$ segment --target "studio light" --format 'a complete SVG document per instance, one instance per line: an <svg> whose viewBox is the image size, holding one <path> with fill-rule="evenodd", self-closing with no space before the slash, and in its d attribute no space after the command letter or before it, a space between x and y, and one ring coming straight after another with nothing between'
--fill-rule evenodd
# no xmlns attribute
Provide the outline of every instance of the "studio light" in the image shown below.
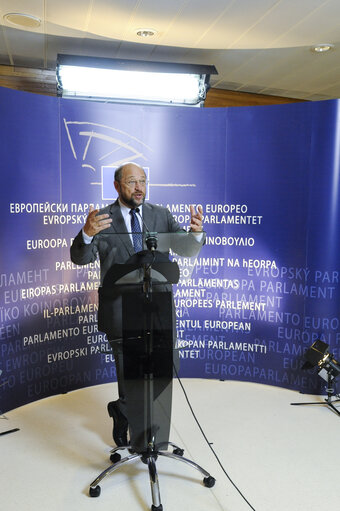
<svg viewBox="0 0 340 511"><path fill-rule="evenodd" d="M305 353L305 358L306 362L303 364L302 369L309 369L317 367L318 373L324 380L328 381L329 377L335 379L340 373L340 364L335 360L333 356L329 351L329 345L324 342L320 340L316 340L313 344Z"/></svg>
<svg viewBox="0 0 340 511"><path fill-rule="evenodd" d="M327 382L327 397L324 402L298 403L291 403L292 405L327 404L334 412L340 416L340 412L334 405L335 401L339 403L340 399L336 399L338 396L335 389L335 381L340 373L340 364L329 351L329 345L318 338L306 352L304 356L305 361L302 367L303 370L307 370L317 368L318 375Z"/></svg>
<svg viewBox="0 0 340 511"><path fill-rule="evenodd" d="M162 104L169 105L202 106L209 86L210 74L217 74L216 68L212 66L185 64L178 64L129 60L63 55L59 54L57 60L57 84L58 94L63 97L68 97L112 102Z"/></svg>

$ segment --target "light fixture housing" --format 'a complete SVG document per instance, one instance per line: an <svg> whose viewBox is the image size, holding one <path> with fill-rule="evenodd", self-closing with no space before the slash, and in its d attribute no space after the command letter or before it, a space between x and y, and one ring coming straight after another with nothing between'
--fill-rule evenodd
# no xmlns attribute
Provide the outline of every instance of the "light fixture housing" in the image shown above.
<svg viewBox="0 0 340 511"><path fill-rule="evenodd" d="M329 345L318 338L313 344L306 352L304 357L306 361L302 367L302 369L311 369L317 366L317 370L320 377L327 381L329 376L333 379L339 376L340 372L340 365L329 351Z"/></svg>
<svg viewBox="0 0 340 511"><path fill-rule="evenodd" d="M140 29L136 29L136 35L143 38L154 37L157 33L157 31L151 28L138 28Z"/></svg>
<svg viewBox="0 0 340 511"><path fill-rule="evenodd" d="M3 19L7 22L14 25L26 28L38 28L41 24L41 19L35 16L28 14L17 12L11 12L4 15Z"/></svg>
<svg viewBox="0 0 340 511"><path fill-rule="evenodd" d="M211 74L217 74L215 66L142 61L78 56L59 54L57 60L57 66L56 70L58 95L63 97L112 102L194 106L202 106L204 102L208 88Z"/></svg>
<svg viewBox="0 0 340 511"><path fill-rule="evenodd" d="M334 49L334 44L328 43L323 43L321 44L316 45L312 47L311 46L311 51L317 54L322 54L330 51Z"/></svg>
<svg viewBox="0 0 340 511"><path fill-rule="evenodd" d="M290 403L293 405L326 405L340 417L340 411L333 403L340 402L339 395L336 389L336 380L340 373L340 364L329 351L329 345L319 339L317 339L310 348L307 349L304 355L305 361L301 369L307 370L317 368L318 375L327 382L327 397L324 401L304 402Z"/></svg>

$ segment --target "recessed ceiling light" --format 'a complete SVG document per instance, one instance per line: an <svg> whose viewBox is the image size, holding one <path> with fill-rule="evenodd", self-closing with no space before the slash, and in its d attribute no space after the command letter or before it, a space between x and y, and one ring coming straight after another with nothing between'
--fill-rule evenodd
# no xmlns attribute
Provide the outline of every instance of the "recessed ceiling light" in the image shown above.
<svg viewBox="0 0 340 511"><path fill-rule="evenodd" d="M322 44L316 45L311 48L312 51L316 53L324 53L333 49L334 49L334 45L332 44L328 44Z"/></svg>
<svg viewBox="0 0 340 511"><path fill-rule="evenodd" d="M40 26L41 22L41 20L37 17L31 15L20 13L8 13L3 16L3 17L6 21L12 24L23 27L30 28L36 28Z"/></svg>
<svg viewBox="0 0 340 511"><path fill-rule="evenodd" d="M146 37L144 38L155 36L157 33L157 31L153 29L147 28L141 28L136 30L136 34L140 37Z"/></svg>

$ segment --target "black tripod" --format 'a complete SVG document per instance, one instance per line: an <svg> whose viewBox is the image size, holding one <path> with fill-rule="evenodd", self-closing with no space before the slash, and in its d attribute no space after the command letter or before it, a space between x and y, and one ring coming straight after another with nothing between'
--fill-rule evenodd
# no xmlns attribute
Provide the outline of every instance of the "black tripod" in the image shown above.
<svg viewBox="0 0 340 511"><path fill-rule="evenodd" d="M183 456L184 450L168 441L170 425L172 390L173 350L173 319L172 296L170 291L154 292L152 287L151 270L155 270L164 277L165 287L178 282L179 278L178 264L170 262L167 256L153 249L133 256L126 265L128 272L142 266L144 275L141 295L127 295L122 297L123 327L123 349L127 350L127 356L124 355L124 373L130 393L127 398L127 414L130 431L130 445L117 447L112 450L110 458L113 464L101 473L90 485L89 491L90 497L99 497L101 490L99 485L102 480L125 464L140 458L142 462L148 466L152 498L151 511L162 511L158 477L156 463L158 456L162 456L186 463L200 472L203 476L203 484L209 488L214 486L215 480L205 469ZM122 459L118 451L128 449L129 454ZM130 310L135 311L132 319ZM167 450L172 447L172 453Z"/></svg>
<svg viewBox="0 0 340 511"><path fill-rule="evenodd" d="M325 405L332 409L336 414L340 416L340 411L335 407L333 403L338 402L340 402L340 399L332 399L333 397L337 397L334 386L335 376L333 376L330 370L327 375L327 398L325 398L322 403L322 401L318 402L296 403L291 403L291 405L296 405L294 406L303 405Z"/></svg>

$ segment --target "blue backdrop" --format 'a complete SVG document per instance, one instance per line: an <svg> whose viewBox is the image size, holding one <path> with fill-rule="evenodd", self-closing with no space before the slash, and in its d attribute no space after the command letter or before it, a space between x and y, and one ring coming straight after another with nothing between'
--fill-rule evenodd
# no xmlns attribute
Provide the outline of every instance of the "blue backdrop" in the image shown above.
<svg viewBox="0 0 340 511"><path fill-rule="evenodd" d="M276 106L211 109L170 108L105 104L52 98L0 89L1 197L1 237L2 241L0 289L0 412L5 411L46 396L116 379L113 357L99 353L107 338L97 331L97 290L99 283L99 264L77 267L69 261L69 244L85 222L89 205L104 206L116 199L112 182L115 167L125 160L140 163L149 174L148 200L168 207L183 227L189 225L189 204L203 205L207 241L190 279L175 288L181 376L240 380L263 383L314 393L320 391L320 377L300 369L304 353L318 337L328 343L336 359L340 357L339 282L340 219L339 210L339 102L302 103Z"/></svg>

